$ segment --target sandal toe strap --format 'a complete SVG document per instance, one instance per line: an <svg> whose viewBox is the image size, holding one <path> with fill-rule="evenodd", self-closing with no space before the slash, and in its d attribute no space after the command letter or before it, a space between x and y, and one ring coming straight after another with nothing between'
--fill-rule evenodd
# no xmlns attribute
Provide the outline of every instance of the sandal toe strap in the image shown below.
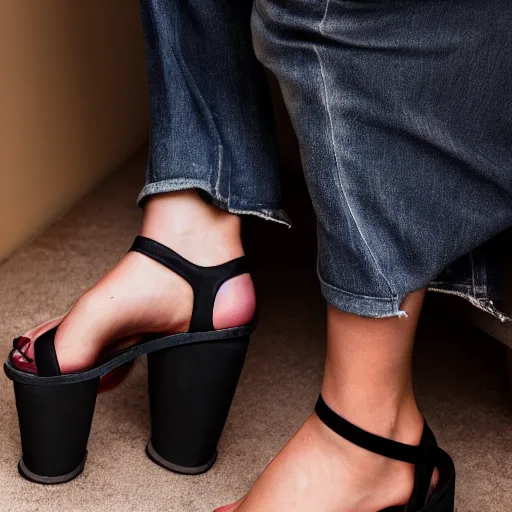
<svg viewBox="0 0 512 512"><path fill-rule="evenodd" d="M56 353L54 343L57 330L57 326L38 337L34 344L35 360L38 376L43 377L61 376L61 372Z"/></svg>

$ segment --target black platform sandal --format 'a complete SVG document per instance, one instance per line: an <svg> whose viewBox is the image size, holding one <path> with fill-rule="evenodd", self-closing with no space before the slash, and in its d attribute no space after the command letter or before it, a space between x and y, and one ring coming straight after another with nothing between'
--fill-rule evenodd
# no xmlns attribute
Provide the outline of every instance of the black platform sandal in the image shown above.
<svg viewBox="0 0 512 512"><path fill-rule="evenodd" d="M367 432L356 426L339 416L327 406L321 395L316 405L315 411L320 420L333 431L350 442L374 453L393 459L415 465L415 473L413 493L407 505L392 507L380 512L454 512L455 474L454 464L450 456L438 447L433 433L425 422L422 437L419 446L411 446L384 438ZM436 467L439 472L439 481L434 491L429 495L432 476Z"/></svg>
<svg viewBox="0 0 512 512"><path fill-rule="evenodd" d="M211 468L216 459L216 447L226 420L245 359L250 336L256 324L214 331L212 320L215 298L222 284L232 278L248 272L247 258L242 257L215 267L201 267L191 263L160 243L143 237L137 237L131 249L152 258L184 278L192 287L194 294L193 312L188 332L161 337L152 337L130 348L118 352L89 369L71 374L61 374L54 346L55 328L39 337L34 344L37 375L18 369L13 362L14 348L4 366L5 373L13 381L19 420L23 455L18 466L20 474L28 480L45 484L64 483L78 476L83 470L87 453L86 449L94 410L100 377L142 355L148 355L148 374L151 420L151 438L147 447L147 454L155 462L167 469L184 474L200 474Z"/></svg>

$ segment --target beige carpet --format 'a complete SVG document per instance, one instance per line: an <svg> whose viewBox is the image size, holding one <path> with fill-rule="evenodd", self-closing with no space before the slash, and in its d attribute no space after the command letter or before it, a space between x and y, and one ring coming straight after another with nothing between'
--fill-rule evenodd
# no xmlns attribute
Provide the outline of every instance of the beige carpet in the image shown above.
<svg viewBox="0 0 512 512"><path fill-rule="evenodd" d="M112 511L157 512L162 511L207 512L244 494L260 471L310 412L317 394L323 362L323 308L309 258L293 257L293 250L304 241L304 233L271 227L256 221L257 241L249 244L256 247L265 232L280 252L276 265L262 255L256 277L260 292L261 320L220 447L219 461L210 473L197 477L176 476L152 464L144 454L149 428L144 363L140 361L130 379L118 389L99 398L89 446L89 458L85 473L72 483L47 488L29 483L18 477L16 466L20 453L17 422L11 384L2 374L0 378L0 512ZM426 314L420 330L416 362L417 387L421 405L441 443L455 458L458 471L457 508L458 512L512 512L512 401L506 379L504 349L497 342L465 326L446 323L433 306ZM0 267L0 313L2 353L6 355L12 338L35 324L63 312L125 252L136 232L140 214L134 203L143 175L144 155L139 155L53 227Z"/></svg>

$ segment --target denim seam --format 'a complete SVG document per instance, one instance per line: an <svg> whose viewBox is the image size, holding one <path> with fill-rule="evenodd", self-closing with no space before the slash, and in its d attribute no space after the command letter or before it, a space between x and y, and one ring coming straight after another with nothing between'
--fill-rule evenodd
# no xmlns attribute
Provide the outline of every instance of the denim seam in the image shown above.
<svg viewBox="0 0 512 512"><path fill-rule="evenodd" d="M212 193L211 186L209 185L205 185L208 181L193 179L189 179L173 178L145 184L141 191L137 200L138 205L146 196L158 193L198 188L210 194Z"/></svg>
<svg viewBox="0 0 512 512"><path fill-rule="evenodd" d="M380 297L368 296L361 294L354 293L343 289L327 282L319 275L318 276L319 280L321 284L330 289L334 291L354 298L358 298L368 300L383 302L387 302L394 306L394 297Z"/></svg>
<svg viewBox="0 0 512 512"><path fill-rule="evenodd" d="M426 286L430 289L454 291L454 292L466 294L471 295L473 294L473 289L471 285L467 284L458 284L460 283L455 284L451 282L447 281L443 281L433 280Z"/></svg>
<svg viewBox="0 0 512 512"><path fill-rule="evenodd" d="M375 318L388 318L392 317L407 318L407 314L403 311L397 310L394 299L390 297L370 297L363 295L358 295L341 289L329 284L320 279L322 294L328 303L337 308L357 315Z"/></svg>
<svg viewBox="0 0 512 512"><path fill-rule="evenodd" d="M475 280L475 267L474 260L472 252L469 253L469 257L471 268L471 273L472 289L472 293L474 296L476 291Z"/></svg>
<svg viewBox="0 0 512 512"><path fill-rule="evenodd" d="M229 207L228 210L231 213L239 215L252 215L263 219L273 221L279 224L281 224L291 229L291 223L272 215L269 210L262 209L262 211L246 210L241 210Z"/></svg>
<svg viewBox="0 0 512 512"><path fill-rule="evenodd" d="M331 110L328 98L327 88L323 63L320 53L317 46L313 44L313 47L318 60L322 79L325 107L328 115L331 140L337 172L336 175L339 187L342 193L348 208L350 214L354 222L360 236L367 249L377 271L384 280L392 295L393 306L397 311L399 308L399 304L397 304L398 295L382 271L378 263L375 255L369 245L355 216L349 201L340 176L340 166L334 138L334 134ZM324 15L318 26L319 33L325 36L324 29L324 24L326 20L331 0L327 0Z"/></svg>
<svg viewBox="0 0 512 512"><path fill-rule="evenodd" d="M248 201L246 198L239 196L236 194L230 194L230 199L233 198L237 200L237 201L245 206L254 207L260 207L268 209L280 209L279 204L273 205L270 208L268 203L260 203Z"/></svg>
<svg viewBox="0 0 512 512"><path fill-rule="evenodd" d="M218 159L217 172L217 178L215 186L215 193L221 196L220 187L221 174L222 168L222 164L224 157L224 149L222 145L218 145L220 146L217 146L218 153L217 157ZM229 188L231 188L231 178L229 181ZM227 202L229 203L229 197ZM230 191L229 189L229 193L230 195Z"/></svg>

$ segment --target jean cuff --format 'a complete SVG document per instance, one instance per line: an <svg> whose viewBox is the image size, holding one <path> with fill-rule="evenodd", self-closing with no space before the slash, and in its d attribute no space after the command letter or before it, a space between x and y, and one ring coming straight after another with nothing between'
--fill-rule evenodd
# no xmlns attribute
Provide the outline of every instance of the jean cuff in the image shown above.
<svg viewBox="0 0 512 512"><path fill-rule="evenodd" d="M334 286L326 282L319 276L322 294L328 303L340 310L350 313L365 317L376 318L403 317L407 317L407 312L400 310L401 301L396 297L375 297L355 294Z"/></svg>
<svg viewBox="0 0 512 512"><path fill-rule="evenodd" d="M204 191L209 195L216 206L231 213L239 215L251 215L291 227L291 221L284 211L280 209L268 208L234 205L227 199L220 196L207 182L200 180L176 178L147 184L143 187L136 202L141 206L149 196L157 194L183 190L198 189Z"/></svg>

